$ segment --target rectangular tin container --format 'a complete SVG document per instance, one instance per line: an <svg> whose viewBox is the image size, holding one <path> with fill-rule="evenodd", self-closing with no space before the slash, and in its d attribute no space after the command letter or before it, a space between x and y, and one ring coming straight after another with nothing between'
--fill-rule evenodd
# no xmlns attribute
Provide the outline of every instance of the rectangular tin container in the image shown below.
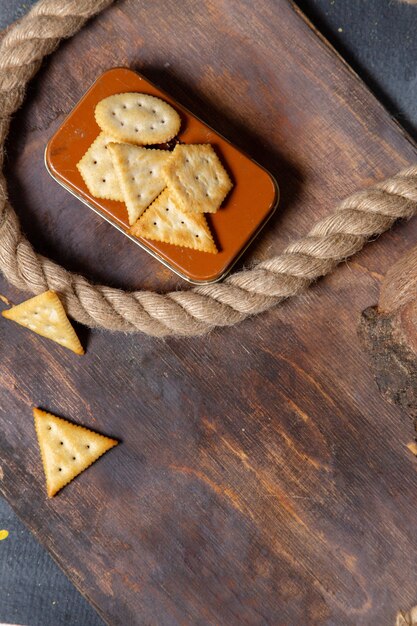
<svg viewBox="0 0 417 626"><path fill-rule="evenodd" d="M279 189L274 177L263 168L141 75L126 68L115 68L107 71L98 78L67 117L48 143L45 152L45 163L48 171L54 179L81 201L125 235L129 240L139 246L182 278L193 284L209 284L223 279L273 214L279 202ZM219 251L218 254L207 253L130 235L125 203L95 198L89 191L76 166L101 130L95 121L94 108L99 101L111 95L125 92L140 92L159 97L172 105L181 117L181 127L177 140L182 143L211 143L232 180L234 186L219 210L214 214L207 215L207 220Z"/></svg>

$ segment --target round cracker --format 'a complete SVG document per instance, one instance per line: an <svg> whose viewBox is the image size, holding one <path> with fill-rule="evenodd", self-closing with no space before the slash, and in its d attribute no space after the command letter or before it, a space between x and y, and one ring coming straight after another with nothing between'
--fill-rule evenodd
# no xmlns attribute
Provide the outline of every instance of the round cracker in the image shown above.
<svg viewBox="0 0 417 626"><path fill-rule="evenodd" d="M147 94L130 92L110 96L104 99L97 104L95 111L95 119L102 130L119 140L142 145L147 145L163 143L169 141L178 133L181 121L177 112L166 102L156 97Z"/></svg>

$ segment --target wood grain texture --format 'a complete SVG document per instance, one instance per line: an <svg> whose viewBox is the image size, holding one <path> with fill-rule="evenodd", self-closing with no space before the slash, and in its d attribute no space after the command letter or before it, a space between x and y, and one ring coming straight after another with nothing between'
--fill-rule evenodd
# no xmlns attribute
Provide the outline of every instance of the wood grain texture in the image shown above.
<svg viewBox="0 0 417 626"><path fill-rule="evenodd" d="M417 592L415 517L416 461L405 447L413 432L407 417L380 397L355 332L361 310L376 302L380 281L387 268L417 236L416 221L395 228L298 300L230 329L215 331L205 338L157 340L98 332L83 333L88 352L82 359L0 319L1 461L1 492L110 625L260 625L391 626L398 608L415 604ZM48 138L96 76L108 67L125 64L138 69L270 170L282 188L282 208L244 260L267 257L307 230L317 218L327 215L340 198L415 161L415 147L349 69L284 0L239 1L156 1L151 5L127 0L119 2L57 51L31 88L27 104L15 120L9 146L10 196L33 243L65 265L116 285L165 289L185 285L69 195L46 174L42 154ZM105 456L54 499L47 501L31 414L33 404L123 440L113 454ZM17 303L23 297L1 281L0 290Z"/></svg>

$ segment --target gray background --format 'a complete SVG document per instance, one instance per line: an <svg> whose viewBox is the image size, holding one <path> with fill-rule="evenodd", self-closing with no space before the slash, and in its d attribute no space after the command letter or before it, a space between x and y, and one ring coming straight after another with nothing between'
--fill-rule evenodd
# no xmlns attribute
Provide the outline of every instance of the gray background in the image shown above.
<svg viewBox="0 0 417 626"><path fill-rule="evenodd" d="M417 7L402 4L396 0L298 0L298 4L314 23L365 81L393 115L411 134L417 137L417 34ZM0 528L9 530L9 538L0 542L0 622L10 622L27 626L98 626L104 624L93 609L89 606L47 554L17 518L6 503L0 499ZM34 2L23 2L15 0L0 0L0 30L26 12Z"/></svg>

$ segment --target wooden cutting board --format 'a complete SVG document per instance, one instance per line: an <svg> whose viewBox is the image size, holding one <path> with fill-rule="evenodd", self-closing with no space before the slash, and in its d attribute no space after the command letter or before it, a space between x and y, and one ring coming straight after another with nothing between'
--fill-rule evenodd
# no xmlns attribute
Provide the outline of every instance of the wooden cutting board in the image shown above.
<svg viewBox="0 0 417 626"><path fill-rule="evenodd" d="M355 333L360 311L376 301L381 277L390 265L417 237L417 221L395 227L301 298L231 329L217 330L204 338L156 340L148 337L80 331L88 352L82 359L1 318L0 322L1 492L107 622L116 625L261 625L392 626L397 609L417 602L415 510L417 483L416 460L404 446L413 436L407 417L381 399ZM416 161L416 147L345 64L287 0L208 0L155 0L152 4L127 0L116 3L56 52L29 89L27 103L15 119L8 148L10 195L26 231L39 250L97 280L125 287L164 290L187 286L62 189L47 175L42 156L49 137L96 77L110 66L128 66L140 71L274 173L282 189L281 209L243 261L275 255L290 241L302 235L341 198ZM51 501L45 498L44 481L31 415L33 404L121 439L121 443ZM0 291L17 303L25 297L2 281Z"/></svg>

